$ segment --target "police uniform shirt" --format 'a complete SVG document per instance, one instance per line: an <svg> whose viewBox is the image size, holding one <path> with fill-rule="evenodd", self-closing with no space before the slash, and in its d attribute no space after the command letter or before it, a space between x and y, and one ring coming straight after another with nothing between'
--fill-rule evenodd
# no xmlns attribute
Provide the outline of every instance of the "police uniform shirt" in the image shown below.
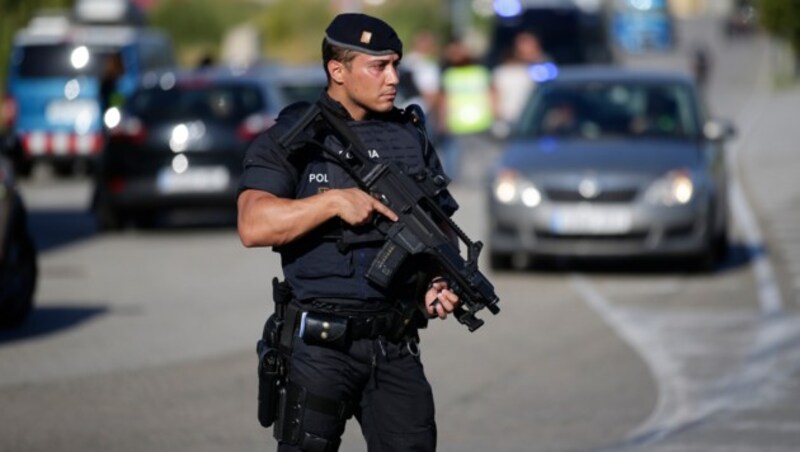
<svg viewBox="0 0 800 452"><path fill-rule="evenodd" d="M374 242L361 246L352 246L346 253L338 250L336 240L326 236L327 231L350 228L336 217L293 242L275 250L280 252L285 276L294 291L295 297L302 300L316 298L384 299L392 295L383 293L366 279L365 274L382 244ZM298 199L314 195L331 188L343 188L356 187L355 183L333 159L314 146L306 146L294 152L289 162L277 141L304 113L308 104L295 104L284 109L271 129L254 140L247 151L239 190L256 189L271 193L281 198ZM438 174L442 174L442 167L432 146L424 156L425 136L398 110L361 121L353 121L342 105L323 93L319 101L338 112L368 149L371 158L379 161L385 159L401 163L409 169L426 167ZM446 214L452 215L459 206L446 189L435 200ZM318 138L330 149L338 152L342 147L338 140L327 132L322 132Z"/></svg>

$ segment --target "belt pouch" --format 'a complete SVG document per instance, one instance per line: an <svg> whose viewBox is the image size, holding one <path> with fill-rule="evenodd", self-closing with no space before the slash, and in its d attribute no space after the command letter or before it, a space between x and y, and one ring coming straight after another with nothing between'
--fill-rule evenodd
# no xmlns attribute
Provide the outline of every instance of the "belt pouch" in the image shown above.
<svg viewBox="0 0 800 452"><path fill-rule="evenodd" d="M340 349L346 348L347 344L348 318L325 313L315 312L304 312L301 319L300 336L306 344L325 346Z"/></svg>

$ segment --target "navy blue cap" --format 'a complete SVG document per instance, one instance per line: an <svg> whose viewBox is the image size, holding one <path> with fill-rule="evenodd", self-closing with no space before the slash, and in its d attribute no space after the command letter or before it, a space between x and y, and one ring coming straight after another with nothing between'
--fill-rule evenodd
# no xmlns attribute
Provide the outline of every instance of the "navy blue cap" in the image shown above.
<svg viewBox="0 0 800 452"><path fill-rule="evenodd" d="M402 43L395 31L391 26L382 20L365 14L357 13L344 13L336 16L326 29L325 39L331 44L356 51L378 56L396 53L402 58Z"/></svg>

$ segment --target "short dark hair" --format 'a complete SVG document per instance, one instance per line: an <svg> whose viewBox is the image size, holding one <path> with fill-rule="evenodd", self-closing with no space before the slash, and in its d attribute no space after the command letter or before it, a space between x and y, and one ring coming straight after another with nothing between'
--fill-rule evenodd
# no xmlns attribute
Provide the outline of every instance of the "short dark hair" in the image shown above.
<svg viewBox="0 0 800 452"><path fill-rule="evenodd" d="M326 39L322 39L322 50L323 70L324 68L329 84L331 79L327 69L328 62L332 60L342 62L349 70L351 61L356 57L357 51L332 44Z"/></svg>

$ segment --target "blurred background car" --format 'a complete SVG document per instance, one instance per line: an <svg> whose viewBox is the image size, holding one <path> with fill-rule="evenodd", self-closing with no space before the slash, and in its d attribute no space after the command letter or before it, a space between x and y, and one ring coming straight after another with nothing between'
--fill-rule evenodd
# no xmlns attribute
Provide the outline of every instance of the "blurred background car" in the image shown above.
<svg viewBox="0 0 800 452"><path fill-rule="evenodd" d="M560 66L592 64L612 64L615 59L611 34L608 27L602 2L598 0L574 1L566 1L509 0L511 1L494 2L495 17L490 34L490 44L486 56L486 64L492 68L502 62L513 47L514 38L522 31L534 33L540 42L548 59Z"/></svg>
<svg viewBox="0 0 800 452"><path fill-rule="evenodd" d="M61 14L43 14L34 17L26 28L16 32L10 59L5 99L3 104L5 128L10 131L7 144L18 176L27 176L37 162L49 162L58 174L68 175L79 166L90 167L103 148L103 130L101 118L111 96L126 97L138 84L141 76L151 71L173 66L175 62L170 38L160 30L126 25L75 22L74 18Z"/></svg>
<svg viewBox="0 0 800 452"><path fill-rule="evenodd" d="M751 35L758 30L759 21L756 8L752 0L735 0L733 6L723 20L723 29L724 33L727 38L732 38Z"/></svg>
<svg viewBox="0 0 800 452"><path fill-rule="evenodd" d="M503 152L492 171L488 191L489 228L488 249L492 268L500 269L518 265L538 256L613 257L677 256L690 259L700 269L711 269L728 249L728 208L724 140L735 133L729 122L707 120L692 79L686 74L636 71L610 67L587 67L563 70L557 78L541 84L533 94Z"/></svg>
<svg viewBox="0 0 800 452"><path fill-rule="evenodd" d="M28 230L26 209L22 199L16 189L12 165L8 159L0 157L0 329L12 328L20 325L26 320L34 304L34 295L37 283L38 270L37 265L37 251Z"/></svg>
<svg viewBox="0 0 800 452"><path fill-rule="evenodd" d="M652 0L645 2L634 0L615 0L609 2L610 14L610 26L616 47L626 53L635 54L671 51L676 48L677 43L674 18L668 0Z"/></svg>
<svg viewBox="0 0 800 452"><path fill-rule="evenodd" d="M196 211L214 209L235 211L235 196L246 147L260 133L272 125L278 112L286 103L276 85L258 73L238 72L225 68L213 67L197 71L180 73L167 72L148 80L132 94L121 109L108 111L105 119L108 130L108 143L100 161L93 204L99 227L103 229L117 229L130 221L140 225L151 225L159 214L180 209Z"/></svg>
<svg viewBox="0 0 800 452"><path fill-rule="evenodd" d="M288 64L267 64L262 70L263 76L269 79L281 92L285 103L289 104L302 101L307 102L315 102L327 86L327 78L324 70L321 64L290 65Z"/></svg>

